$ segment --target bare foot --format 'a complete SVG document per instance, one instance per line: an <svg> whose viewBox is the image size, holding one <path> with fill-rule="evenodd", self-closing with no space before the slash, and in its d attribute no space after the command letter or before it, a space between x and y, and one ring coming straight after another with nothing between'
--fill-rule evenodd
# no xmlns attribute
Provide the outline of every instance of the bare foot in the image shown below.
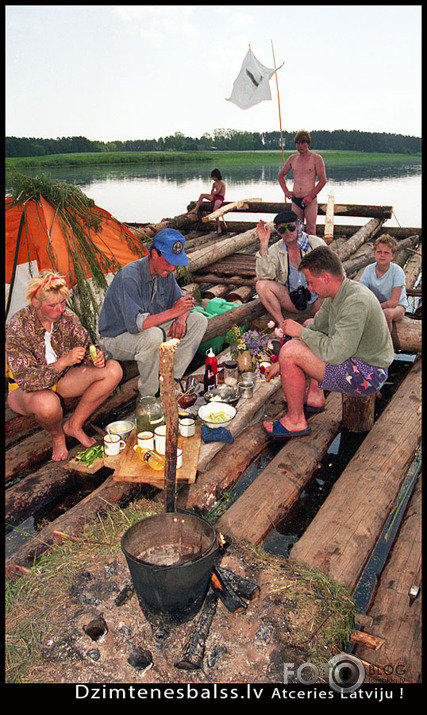
<svg viewBox="0 0 427 715"><path fill-rule="evenodd" d="M279 420L280 424L284 427L290 432L295 431L301 431L307 429L308 425L306 420L304 418L301 422L295 423L290 423L287 419L287 415ZM262 424L270 433L273 429L273 421L266 421Z"/></svg>
<svg viewBox="0 0 427 715"><path fill-rule="evenodd" d="M65 439L65 435L64 434L53 438L53 448L51 460L55 461L65 461L68 457L68 451L66 445Z"/></svg>
<svg viewBox="0 0 427 715"><path fill-rule="evenodd" d="M96 443L95 438L89 436L85 433L81 427L74 428L71 423L70 426L70 419L63 423L63 429L66 435L73 437L79 441L86 449Z"/></svg>

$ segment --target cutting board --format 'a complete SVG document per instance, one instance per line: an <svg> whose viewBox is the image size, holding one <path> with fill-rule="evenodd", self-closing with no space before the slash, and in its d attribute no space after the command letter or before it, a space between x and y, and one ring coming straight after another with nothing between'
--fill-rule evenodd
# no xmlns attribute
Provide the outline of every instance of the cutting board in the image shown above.
<svg viewBox="0 0 427 715"><path fill-rule="evenodd" d="M154 470L147 464L141 461L134 449L135 444L137 443L135 430L133 430L128 439L126 448L122 452L119 462L113 474L113 480L118 481L137 482L150 484L162 489L164 486L164 470L158 471ZM176 470L176 482L179 483L189 484L194 482L196 477L201 440L201 425L196 422L195 436L186 438L179 435L178 440L178 448L183 449L183 462L182 467Z"/></svg>

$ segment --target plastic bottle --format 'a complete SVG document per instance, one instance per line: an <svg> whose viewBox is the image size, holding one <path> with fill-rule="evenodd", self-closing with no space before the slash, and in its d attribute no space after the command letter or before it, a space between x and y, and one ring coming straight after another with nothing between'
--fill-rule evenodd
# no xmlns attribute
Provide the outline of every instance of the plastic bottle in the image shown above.
<svg viewBox="0 0 427 715"><path fill-rule="evenodd" d="M205 365L204 386L205 392L215 389L217 385L217 359L211 347L206 353Z"/></svg>
<svg viewBox="0 0 427 715"><path fill-rule="evenodd" d="M164 466L164 459L159 455L151 450L137 446L135 449L141 460L141 461L145 462L153 469L157 471L162 470Z"/></svg>

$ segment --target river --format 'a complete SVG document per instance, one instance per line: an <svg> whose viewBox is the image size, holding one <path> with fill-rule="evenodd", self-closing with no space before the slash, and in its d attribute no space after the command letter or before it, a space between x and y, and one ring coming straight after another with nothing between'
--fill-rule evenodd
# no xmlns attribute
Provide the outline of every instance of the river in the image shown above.
<svg viewBox="0 0 427 715"><path fill-rule="evenodd" d="M211 185L210 172L214 166L201 161L198 165L173 163L150 165L103 166L78 168L68 167L38 170L48 177L76 185L98 205L123 222L158 223L161 219L184 213L190 201L197 199L200 193L209 192ZM409 163L398 167L385 165L328 168L326 159L328 182L319 197L320 203L327 203L329 192L333 192L335 203L384 205L393 207L393 216L384 226L421 227L421 164L414 165ZM216 164L222 172L227 188L226 200L231 201L247 198L259 198L265 201L280 202L284 199L277 180L277 174L281 164L262 164L259 158L253 165L234 165L222 170L219 153ZM361 224L360 218L337 218L336 223ZM27 169L22 172L29 176L35 176L36 170ZM247 219L254 220L253 214ZM325 220L320 216L319 223Z"/></svg>

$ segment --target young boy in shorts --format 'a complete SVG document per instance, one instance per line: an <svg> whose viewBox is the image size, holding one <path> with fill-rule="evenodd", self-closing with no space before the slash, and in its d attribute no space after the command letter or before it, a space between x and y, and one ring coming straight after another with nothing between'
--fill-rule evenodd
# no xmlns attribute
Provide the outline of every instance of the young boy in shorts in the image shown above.
<svg viewBox="0 0 427 715"><path fill-rule="evenodd" d="M307 423L307 414L323 411L325 401L324 390L341 392L354 396L363 396L375 393L387 379L389 366L394 358L393 344L384 314L378 300L370 290L358 282L347 278L338 256L328 246L320 246L304 256L299 267L306 277L308 287L324 299L321 307L314 317L302 325L291 319L284 320L284 333L296 339L286 342L280 351L279 360L266 370L266 379L270 380L280 373L283 390L288 409L284 417L273 422L264 422L264 428L270 436L284 438L309 434L310 428ZM307 377L309 385L306 390Z"/></svg>
<svg viewBox="0 0 427 715"><path fill-rule="evenodd" d="M403 318L408 304L406 293L405 274L402 268L397 264L392 262L395 258L398 246L396 239L385 233L374 242L374 257L376 262L367 266L359 281L371 290L379 301L391 333L392 323Z"/></svg>

